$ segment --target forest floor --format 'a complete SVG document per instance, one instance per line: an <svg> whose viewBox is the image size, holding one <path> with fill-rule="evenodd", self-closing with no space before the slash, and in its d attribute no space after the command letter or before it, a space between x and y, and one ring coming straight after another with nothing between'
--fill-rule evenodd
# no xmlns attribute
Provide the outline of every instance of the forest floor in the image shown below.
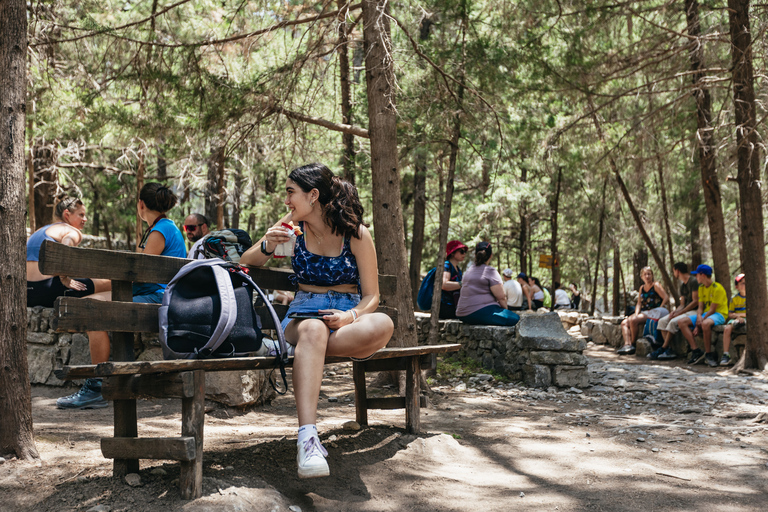
<svg viewBox="0 0 768 512"><path fill-rule="evenodd" d="M299 480L296 475L295 407L291 394L276 399L271 405L244 413L211 406L205 422L204 497L193 501L180 500L178 488L179 464L167 461L142 461L139 487L111 477L111 462L100 455L99 438L111 436L112 410L64 411L55 409L55 400L64 390L33 386L33 410L36 444L42 460L32 463L10 459L0 465L0 511L200 511L204 510L327 511L599 510L614 511L697 510L764 511L768 502L768 379L728 375L719 369L686 366L682 360L650 364L636 357L618 359L611 349L591 345L584 354L589 355L592 386L581 390L533 390L514 383L487 382L469 373L433 382L430 408L422 409L422 435L405 435L403 411L370 411L370 427L359 431L343 430L344 423L354 419L351 366L326 367L318 424L322 439L329 452L330 478ZM140 436L177 436L179 432L179 401L149 400L139 402Z"/></svg>

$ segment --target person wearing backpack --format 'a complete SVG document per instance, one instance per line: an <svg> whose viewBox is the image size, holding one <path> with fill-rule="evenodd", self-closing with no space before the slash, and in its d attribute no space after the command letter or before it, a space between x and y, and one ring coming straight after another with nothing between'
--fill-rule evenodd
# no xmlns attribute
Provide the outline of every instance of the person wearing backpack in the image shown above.
<svg viewBox="0 0 768 512"><path fill-rule="evenodd" d="M205 236L210 232L209 223L208 219L204 215L197 213L192 213L186 217L183 226L187 239L193 243L187 254L187 258L192 259L205 259L204 255L199 254L199 249Z"/></svg>
<svg viewBox="0 0 768 512"><path fill-rule="evenodd" d="M467 250L467 246L457 240L452 240L446 244L446 259L444 263L442 277L442 289L439 315L439 319L456 319L455 309L458 302L461 287L462 273L458 265L464 261ZM432 268L427 274L423 280L418 293L417 304L423 311L431 311L436 269Z"/></svg>
<svg viewBox="0 0 768 512"><path fill-rule="evenodd" d="M152 254L182 258L186 258L186 249L183 235L173 222L164 215L177 203L177 197L171 189L159 183L152 182L144 185L140 191L137 209L139 217L150 226L145 232L137 248L138 253ZM89 378L78 392L66 397L58 398L57 408L74 409L102 408L108 405L101 395L101 378ZM92 365L108 361L110 353L110 340L107 332L93 331L88 333ZM133 302L142 303L161 303L164 291L167 285L156 283L133 283ZM100 300L111 300L111 292L102 292L85 297Z"/></svg>
<svg viewBox="0 0 768 512"><path fill-rule="evenodd" d="M320 441L316 426L317 407L323 375L323 367L326 356L338 356L365 359L387 344L394 330L392 319L384 313L376 312L379 304L378 272L376 251L370 232L363 222L363 209L354 185L336 176L325 165L314 163L293 169L286 180L286 204L291 212L270 228L256 244L244 253L240 261L244 265L261 266L268 261L280 245L282 254L290 255L294 274L292 278L299 288L282 323L287 340L294 352L293 381L299 427L297 445L298 474L300 478L322 477L330 474L325 451ZM295 318L296 314L312 315L312 318ZM293 251L285 245L295 241ZM296 222L294 229L283 227Z"/></svg>

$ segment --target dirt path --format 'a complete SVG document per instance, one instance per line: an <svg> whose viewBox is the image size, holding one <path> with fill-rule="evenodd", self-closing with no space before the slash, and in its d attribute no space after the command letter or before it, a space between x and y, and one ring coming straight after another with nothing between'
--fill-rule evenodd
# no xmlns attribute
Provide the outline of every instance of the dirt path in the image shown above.
<svg viewBox="0 0 768 512"><path fill-rule="evenodd" d="M738 377L717 388L724 378L704 367L684 368L681 361L651 366L638 359L617 360L611 351L590 347L593 387L582 391L531 390L512 384L485 383L477 378L436 383L431 408L422 411L422 436L404 435L402 411L371 411L371 428L356 432L342 430L342 425L353 418L351 369L343 364L328 370L320 406L319 430L330 455L331 478L299 481L295 471L295 416L292 396L282 397L263 409L239 415L220 409L210 411L206 420L205 491L202 499L186 503L178 498L178 464L155 461L142 462L140 488L111 477L111 463L100 456L99 437L110 436L112 409L73 412L54 409L60 389L33 387L33 410L38 449L43 460L37 465L10 460L0 465L0 511L87 511L101 504L101 510L121 511L274 510L360 511L645 510L696 510L763 511L768 503L768 428L754 419L768 408L755 383ZM173 400L140 401L141 435L178 436L178 407ZM684 393L663 383L665 367L688 387ZM743 395L710 391L737 387Z"/></svg>

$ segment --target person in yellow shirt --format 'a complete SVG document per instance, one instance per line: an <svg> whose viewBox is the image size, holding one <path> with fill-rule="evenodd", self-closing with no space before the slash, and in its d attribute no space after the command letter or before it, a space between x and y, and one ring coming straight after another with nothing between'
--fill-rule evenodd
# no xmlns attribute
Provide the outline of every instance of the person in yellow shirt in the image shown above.
<svg viewBox="0 0 768 512"><path fill-rule="evenodd" d="M696 313L689 315L678 322L678 327L689 344L692 350L691 356L687 364L698 364L704 359L709 366L715 367L719 365L716 352L711 352L711 343L712 327L725 324L725 318L728 314L728 301L725 289L712 278L713 269L707 265L699 265L696 270L690 272L695 276L699 284L698 295L698 308ZM694 337L700 333L703 337L705 352L698 348Z"/></svg>
<svg viewBox="0 0 768 512"><path fill-rule="evenodd" d="M736 275L735 284L738 292L732 297L728 317L729 321L724 330L723 335L723 355L719 366L728 366L733 364L729 351L731 343L732 333L735 327L746 324L746 291L745 274Z"/></svg>

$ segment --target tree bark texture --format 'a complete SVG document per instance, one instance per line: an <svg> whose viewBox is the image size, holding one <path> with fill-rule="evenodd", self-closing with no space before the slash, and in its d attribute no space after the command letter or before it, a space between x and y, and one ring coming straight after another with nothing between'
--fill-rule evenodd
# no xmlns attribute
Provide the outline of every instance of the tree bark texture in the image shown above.
<svg viewBox="0 0 768 512"><path fill-rule="evenodd" d="M350 79L349 51L348 46L348 25L346 21L347 11L342 10L347 0L338 0L338 5L340 10L338 32L339 37L338 46L338 54L339 64L342 122L346 125L351 125L351 115L352 111ZM342 157L342 165L345 179L351 183L355 184L354 165L355 154L354 141L354 136L352 133L342 132L342 141L344 149Z"/></svg>
<svg viewBox="0 0 768 512"><path fill-rule="evenodd" d="M528 235L528 221L527 204L524 198L520 205L520 232L519 236L520 258L520 272L528 272L528 247L527 243ZM527 182L527 168L523 165L521 168L521 174L520 181L524 183Z"/></svg>
<svg viewBox="0 0 768 512"><path fill-rule="evenodd" d="M390 24L386 14L387 0L363 0L364 43L365 49L365 71L367 90L371 156L373 217L379 273L397 276L397 294L393 299L396 303L388 305L398 308L398 324L390 346L415 346L417 342L414 311L409 280L403 227L400 191L400 174L398 164L395 99L396 93L393 56L391 51Z"/></svg>
<svg viewBox="0 0 768 512"><path fill-rule="evenodd" d="M53 222L54 196L56 190L57 176L53 166L53 154L51 148L48 146L37 145L30 149L34 156L33 164L35 185L34 209L35 224L38 228Z"/></svg>
<svg viewBox="0 0 768 512"><path fill-rule="evenodd" d="M613 275L612 298L613 305L612 310L612 315L617 317L620 313L620 304L621 300L620 296L621 292L620 288L621 274L621 266L620 249L618 241L614 241L613 260Z"/></svg>
<svg viewBox="0 0 768 512"><path fill-rule="evenodd" d="M711 99L709 89L704 82L704 70L705 66L703 58L704 51L699 17L698 0L685 0L688 34L692 37L690 53L694 97L697 109L697 130L696 137L698 145L702 187L709 229L714 270L716 281L721 283L730 297L731 283L724 219L722 209L722 198L716 170L715 151L715 144L711 122Z"/></svg>
<svg viewBox="0 0 768 512"><path fill-rule="evenodd" d="M756 127L756 114L749 14L749 0L728 0L729 20L732 47L734 114L736 127L738 178L741 208L741 228L744 251L749 257L744 258L744 270L747 277L747 339L743 363L745 368L756 368L762 371L768 371L768 318L765 314L768 303L768 291L766 284L764 229L761 186L759 142Z"/></svg>
<svg viewBox="0 0 768 512"><path fill-rule="evenodd" d="M224 144L216 144L211 147L211 152L208 159L207 170L207 179L204 202L205 215L210 222L216 222L218 215L218 204L221 199L218 195L219 177L219 165L225 150ZM222 224L217 224L218 230Z"/></svg>
<svg viewBox="0 0 768 512"><path fill-rule="evenodd" d="M3 263L0 273L0 454L14 453L19 459L28 460L39 458L34 442L31 403L31 388L29 379L26 347L27 323L26 300L25 235L25 138L27 29L26 2L19 0L3 0L0 4L0 105L0 206L0 259Z"/></svg>
<svg viewBox="0 0 768 512"><path fill-rule="evenodd" d="M562 176L562 167L559 167L557 173L554 193L550 201L551 221L551 246L550 250L552 257L552 294L554 297L554 289L555 283L560 283L561 279L558 245L558 222L559 200L561 188Z"/></svg>
<svg viewBox="0 0 768 512"><path fill-rule="evenodd" d="M140 198L140 193L145 181L145 165L144 160L145 156L145 152L143 149L139 151L139 160L137 172L136 193L136 203L137 205ZM137 244L139 244L142 237L143 229L143 221L137 212L136 216L135 231L135 239Z"/></svg>
<svg viewBox="0 0 768 512"><path fill-rule="evenodd" d="M413 223L411 249L409 271L412 293L412 299L414 304L416 303L418 291L420 286L420 274L424 243L424 232L426 208L426 156L422 151L417 151L414 160Z"/></svg>

